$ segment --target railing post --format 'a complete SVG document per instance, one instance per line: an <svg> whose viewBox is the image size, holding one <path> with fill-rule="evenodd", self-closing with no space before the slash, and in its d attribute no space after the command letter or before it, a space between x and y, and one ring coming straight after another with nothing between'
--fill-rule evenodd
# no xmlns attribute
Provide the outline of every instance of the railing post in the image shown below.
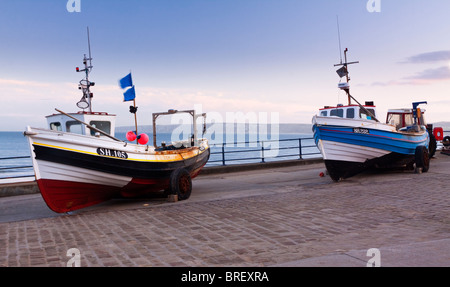
<svg viewBox="0 0 450 287"><path fill-rule="evenodd" d="M265 163L264 146L264 141L261 142L262 148L261 150L262 154L262 163Z"/></svg>
<svg viewBox="0 0 450 287"><path fill-rule="evenodd" d="M299 158L302 159L303 159L302 156L302 140L303 139L299 138Z"/></svg>
<svg viewBox="0 0 450 287"><path fill-rule="evenodd" d="M226 165L225 160L225 143L223 143L222 148L222 163L224 167Z"/></svg>

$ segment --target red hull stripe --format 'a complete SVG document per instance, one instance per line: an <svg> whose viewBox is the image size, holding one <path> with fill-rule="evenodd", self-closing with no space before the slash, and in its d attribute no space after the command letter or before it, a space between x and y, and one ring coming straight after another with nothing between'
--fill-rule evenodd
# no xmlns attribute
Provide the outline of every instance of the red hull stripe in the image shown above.
<svg viewBox="0 0 450 287"><path fill-rule="evenodd" d="M386 139L398 141L403 142L416 143L420 143L426 141L422 138L418 140L411 140L399 138L392 137L374 134L370 134L371 137L385 138ZM323 131L334 132L339 133L354 134L354 132L348 131L338 130L322 128Z"/></svg>
<svg viewBox="0 0 450 287"><path fill-rule="evenodd" d="M120 194L120 189L116 187L95 184L43 179L39 179L38 184L39 188L44 199L49 208L55 212L60 213L65 213L87 207L106 201Z"/></svg>
<svg viewBox="0 0 450 287"><path fill-rule="evenodd" d="M136 197L166 189L169 185L168 179L155 180L153 179L133 179L129 184L122 188L112 186L88 183L46 179L39 179L37 182L43 198L50 209L58 213L64 213L92 206L119 196L128 197ZM191 177L194 178L200 173L201 167L191 172Z"/></svg>

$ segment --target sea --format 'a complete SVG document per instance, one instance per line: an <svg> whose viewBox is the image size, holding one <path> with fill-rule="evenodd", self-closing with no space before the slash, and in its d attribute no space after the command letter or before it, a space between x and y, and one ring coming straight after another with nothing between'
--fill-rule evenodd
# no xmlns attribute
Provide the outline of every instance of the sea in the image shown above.
<svg viewBox="0 0 450 287"><path fill-rule="evenodd" d="M314 142L312 134L280 134L274 137L260 137L250 134L235 135L231 137L213 134L204 136L208 138L211 148L211 155L207 166L227 165L276 161L294 159L320 158L321 156ZM27 139L22 132L0 132L0 179L10 179L34 176L31 159L31 154ZM172 134L168 133L157 133L157 143L165 142L168 143L172 142ZM116 137L122 140L126 140L126 133L116 133ZM150 135L150 141L152 141L152 136Z"/></svg>

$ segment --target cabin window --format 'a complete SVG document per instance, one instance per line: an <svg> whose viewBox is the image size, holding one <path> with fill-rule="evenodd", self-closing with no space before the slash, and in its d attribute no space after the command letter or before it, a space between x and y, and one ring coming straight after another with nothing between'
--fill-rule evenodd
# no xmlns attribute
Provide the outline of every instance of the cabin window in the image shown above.
<svg viewBox="0 0 450 287"><path fill-rule="evenodd" d="M343 118L344 117L344 113L343 109L335 109L331 110L330 116L335 116Z"/></svg>
<svg viewBox="0 0 450 287"><path fill-rule="evenodd" d="M347 113L346 117L352 119L355 117L355 109L353 108L349 108L348 110L347 108Z"/></svg>
<svg viewBox="0 0 450 287"><path fill-rule="evenodd" d="M364 119L364 118L368 119L372 119L372 115L368 114L365 110L361 109L360 112L360 117ZM366 110L368 110L371 114L375 115L375 110L373 109L366 108Z"/></svg>
<svg viewBox="0 0 450 287"><path fill-rule="evenodd" d="M95 128L99 129L99 130L103 131L108 134L111 134L111 122L103 121L91 121L89 124ZM91 136L95 136L96 131L91 130Z"/></svg>
<svg viewBox="0 0 450 287"><path fill-rule="evenodd" d="M408 127L414 125L414 118L412 114L405 114L405 127Z"/></svg>
<svg viewBox="0 0 450 287"><path fill-rule="evenodd" d="M66 123L66 128L67 132L79 134L83 134L82 128L82 124L76 121L69 121L67 122Z"/></svg>
<svg viewBox="0 0 450 287"><path fill-rule="evenodd" d="M111 122L107 121L92 121L91 120L90 125L108 134L111 134ZM94 136L95 136L96 131L91 130L91 135Z"/></svg>
<svg viewBox="0 0 450 287"><path fill-rule="evenodd" d="M328 113L327 111L321 111L320 115L325 117L329 114Z"/></svg>
<svg viewBox="0 0 450 287"><path fill-rule="evenodd" d="M422 113L420 118L418 119L419 123L419 125L422 125L427 126L427 124L424 117L424 113Z"/></svg>
<svg viewBox="0 0 450 287"><path fill-rule="evenodd" d="M403 127L402 122L402 118L400 114L390 114L388 118L388 123L394 126L398 129L402 128Z"/></svg>
<svg viewBox="0 0 450 287"><path fill-rule="evenodd" d="M62 126L60 122L54 122L50 124L50 129L54 131L62 131Z"/></svg>

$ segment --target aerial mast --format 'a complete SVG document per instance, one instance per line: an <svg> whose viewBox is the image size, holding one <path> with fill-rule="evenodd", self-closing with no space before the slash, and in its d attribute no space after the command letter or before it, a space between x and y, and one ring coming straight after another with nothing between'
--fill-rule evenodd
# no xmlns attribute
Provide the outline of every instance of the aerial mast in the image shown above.
<svg viewBox="0 0 450 287"><path fill-rule="evenodd" d="M347 59L347 54L348 50L347 47L344 51L345 58L345 62L343 63L333 65L336 66L343 66L338 70L337 71L338 74L342 79L345 75L346 79L346 83L339 83L338 87L342 90L344 90L346 93L348 97L348 105L351 105L351 100L353 100L358 104L360 108L366 112L369 115L377 122L379 122L379 121L375 116L373 113L368 110L355 99L350 93L350 87L349 83L350 79L348 71L348 65L355 64L359 63L359 61L352 62L348 62Z"/></svg>
<svg viewBox="0 0 450 287"><path fill-rule="evenodd" d="M85 78L80 81L79 85L79 89L82 90L83 96L81 100L76 104L79 108L84 110L89 108L89 112L92 112L92 100L93 94L90 90L90 87L96 84L93 82L89 81L89 75L93 68L92 63L92 59L90 41L90 36L89 27L87 27L89 58L85 53L84 56L83 63L85 67L84 69L80 70L80 68L76 67L76 72L85 72Z"/></svg>
<svg viewBox="0 0 450 287"><path fill-rule="evenodd" d="M344 51L344 57L345 61L344 63L342 57L341 38L339 20L339 16L336 16L337 20L338 39L339 43L340 60L340 64L333 65L336 66L334 67L341 66L343 67L336 71L340 77L341 78L346 77L346 83L341 83L339 84L339 88L346 91L348 98L348 105L351 105L351 102L350 87L349 83L350 79L348 69L348 65L352 64L356 64L359 63L358 61L354 62L348 62L347 59L347 55L348 49L347 47Z"/></svg>
<svg viewBox="0 0 450 287"><path fill-rule="evenodd" d="M344 56L345 62L343 63L337 64L333 65L336 66L334 67L341 66L343 67L336 71L341 78L346 77L346 82L344 83L340 83L338 87L346 92L348 97L348 105L351 105L351 102L350 87L349 83L350 79L348 69L348 65L355 64L359 63L359 61L349 62L347 60L347 54L348 50L347 47L344 51Z"/></svg>

